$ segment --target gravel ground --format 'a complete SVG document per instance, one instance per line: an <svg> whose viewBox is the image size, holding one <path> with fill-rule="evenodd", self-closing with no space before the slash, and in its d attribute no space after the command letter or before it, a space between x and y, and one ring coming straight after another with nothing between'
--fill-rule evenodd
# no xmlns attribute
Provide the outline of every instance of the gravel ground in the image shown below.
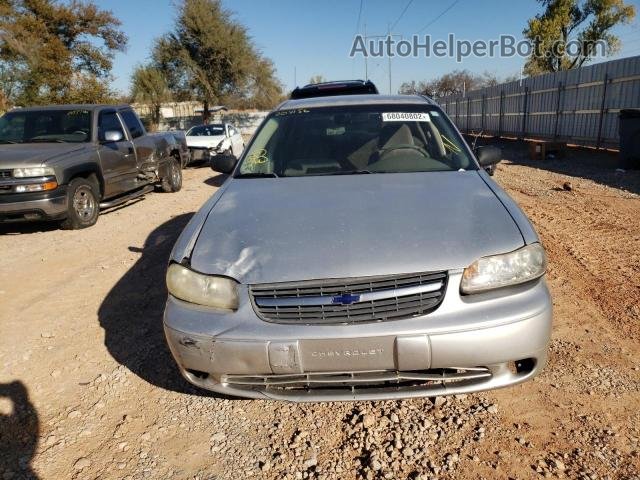
<svg viewBox="0 0 640 480"><path fill-rule="evenodd" d="M551 259L548 276L555 307L550 363L540 377L517 387L480 394L411 401L304 404L222 399L190 387L179 377L164 342L161 326L166 261L175 239L193 213L223 181L206 168L186 170L184 190L176 194L153 193L141 201L102 215L96 227L80 232L61 231L46 225L0 226L0 479L131 478L229 479L248 478L286 479L569 478L592 479L640 479L640 172L620 172L600 166L599 155L572 150L565 160L528 161L520 144L504 143L506 161L499 165L496 178L531 216Z"/></svg>

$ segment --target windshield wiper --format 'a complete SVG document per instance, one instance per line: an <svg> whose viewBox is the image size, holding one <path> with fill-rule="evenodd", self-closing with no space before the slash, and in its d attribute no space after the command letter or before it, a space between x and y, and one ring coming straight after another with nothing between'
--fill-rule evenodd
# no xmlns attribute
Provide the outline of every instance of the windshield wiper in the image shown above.
<svg viewBox="0 0 640 480"><path fill-rule="evenodd" d="M249 173L239 174L234 177L235 178L278 178L278 175L275 173L256 172L254 173Z"/></svg>
<svg viewBox="0 0 640 480"><path fill-rule="evenodd" d="M310 173L302 176L322 176L345 175L353 175L368 174L372 174L373 172L363 169L364 170L334 171L330 172L314 173Z"/></svg>
<svg viewBox="0 0 640 480"><path fill-rule="evenodd" d="M38 138L31 138L33 139L26 140L25 143L69 143L64 140L58 139Z"/></svg>
<svg viewBox="0 0 640 480"><path fill-rule="evenodd" d="M335 172L337 173L334 174L339 175L351 175L368 174L372 174L372 172L368 170L364 169L360 170L342 171Z"/></svg>
<svg viewBox="0 0 640 480"><path fill-rule="evenodd" d="M0 144L17 144L18 142L10 140L0 140Z"/></svg>

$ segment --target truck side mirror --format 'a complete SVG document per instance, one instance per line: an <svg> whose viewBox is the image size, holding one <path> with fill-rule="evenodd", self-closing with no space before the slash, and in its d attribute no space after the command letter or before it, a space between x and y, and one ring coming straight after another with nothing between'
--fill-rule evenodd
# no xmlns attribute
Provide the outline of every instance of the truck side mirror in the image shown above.
<svg viewBox="0 0 640 480"><path fill-rule="evenodd" d="M122 132L118 130L107 130L104 134L104 142L117 142L122 141L124 137Z"/></svg>
<svg viewBox="0 0 640 480"><path fill-rule="evenodd" d="M232 154L219 154L211 158L210 163L212 170L225 174L230 174L234 169L236 165L238 160L236 156Z"/></svg>

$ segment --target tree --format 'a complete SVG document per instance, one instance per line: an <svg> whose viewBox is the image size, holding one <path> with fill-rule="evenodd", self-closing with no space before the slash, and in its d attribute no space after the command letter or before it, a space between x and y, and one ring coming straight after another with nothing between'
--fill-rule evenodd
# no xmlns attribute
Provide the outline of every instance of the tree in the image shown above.
<svg viewBox="0 0 640 480"><path fill-rule="evenodd" d="M326 80L324 76L319 74L318 75L314 75L309 79L308 83L311 84L323 83L327 81Z"/></svg>
<svg viewBox="0 0 640 480"><path fill-rule="evenodd" d="M114 53L125 50L127 38L118 28L121 23L111 12L99 9L92 1L73 0L63 3L53 0L0 0L0 75L11 77L8 83L2 82L3 93L10 103L25 105L30 104L93 101L107 100L112 93L103 81L109 79Z"/></svg>
<svg viewBox="0 0 640 480"><path fill-rule="evenodd" d="M231 12L222 7L220 0L183 0L179 8L174 31L163 36L156 42L152 55L155 66L162 70L168 81L169 88L173 91L176 97L182 99L197 99L203 102L203 121L208 122L210 115L210 106L228 100L253 103L263 105L277 101L281 94L281 87L275 76L273 66L269 60L265 59L253 44L244 26L235 20Z"/></svg>
<svg viewBox="0 0 640 480"><path fill-rule="evenodd" d="M620 49L620 39L610 32L616 25L631 22L635 16L635 7L624 3L624 0L537 0L545 7L545 11L529 20L527 28L522 33L533 43L534 49L525 66L525 72L529 75L566 70L580 67L598 53L596 46L600 41L606 46L606 55L611 55ZM577 48L566 48L573 43Z"/></svg>
<svg viewBox="0 0 640 480"><path fill-rule="evenodd" d="M172 95L163 72L156 67L149 65L136 67L132 75L132 81L131 94L134 101L147 104L151 107L151 117L150 122L153 129L157 128L160 122L161 116L161 107L162 103L172 100Z"/></svg>
<svg viewBox="0 0 640 480"><path fill-rule="evenodd" d="M474 74L466 70L455 70L440 77L427 81L414 81L402 83L399 89L399 93L404 94L418 94L436 98L454 94L459 95L467 91L475 90L489 86L493 86L506 81L512 81L513 76L502 80L494 74L487 72L481 75Z"/></svg>

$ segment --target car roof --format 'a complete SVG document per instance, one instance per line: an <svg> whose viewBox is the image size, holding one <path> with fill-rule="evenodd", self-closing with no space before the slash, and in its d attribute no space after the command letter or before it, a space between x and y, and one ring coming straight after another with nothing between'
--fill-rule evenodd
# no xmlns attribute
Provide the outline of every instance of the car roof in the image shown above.
<svg viewBox="0 0 640 480"><path fill-rule="evenodd" d="M379 105L391 105L395 104L402 105L424 105L437 106L437 103L428 97L417 95L392 95L365 94L361 95L345 95L317 97L293 100L286 100L277 107L276 111L304 108L315 108L337 106Z"/></svg>
<svg viewBox="0 0 640 480"><path fill-rule="evenodd" d="M12 111L31 111L54 110L72 110L76 109L91 110L105 109L105 108L121 110L122 109L131 109L131 105L122 104L118 105L110 104L61 104L56 105L45 105L25 107L18 107L13 109Z"/></svg>
<svg viewBox="0 0 640 480"><path fill-rule="evenodd" d="M342 81L333 81L308 84L302 87L297 87L290 93L290 99L299 99L325 96L375 94L379 93L377 87L369 80L344 80Z"/></svg>

